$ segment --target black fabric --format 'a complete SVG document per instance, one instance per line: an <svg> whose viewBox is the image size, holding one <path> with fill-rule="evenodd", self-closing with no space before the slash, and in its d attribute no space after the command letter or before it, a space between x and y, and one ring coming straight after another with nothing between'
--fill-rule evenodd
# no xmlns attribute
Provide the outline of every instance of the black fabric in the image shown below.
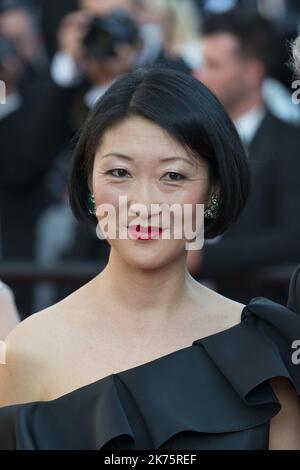
<svg viewBox="0 0 300 470"><path fill-rule="evenodd" d="M289 287L288 298L287 307L292 310L298 313L300 312L300 265L299 265L294 272L291 278L291 279Z"/></svg>
<svg viewBox="0 0 300 470"><path fill-rule="evenodd" d="M247 450L268 448L270 419L279 412L281 406L269 382L270 377L287 376L300 398L300 366L292 363L292 342L300 337L300 316L287 308L264 297L255 297L243 309L240 323L221 332L196 340L189 346L133 368L110 375L50 401L39 401L8 406L0 408L0 449L121 449L125 450L142 449L152 450L161 449L193 450L208 449L236 449Z"/></svg>

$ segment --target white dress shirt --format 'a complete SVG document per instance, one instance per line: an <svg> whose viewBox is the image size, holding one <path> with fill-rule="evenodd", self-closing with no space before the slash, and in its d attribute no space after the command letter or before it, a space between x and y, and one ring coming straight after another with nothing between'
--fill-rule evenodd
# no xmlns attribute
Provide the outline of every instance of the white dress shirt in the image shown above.
<svg viewBox="0 0 300 470"><path fill-rule="evenodd" d="M262 121L266 114L266 109L263 107L255 107L245 113L235 120L234 121L235 126L242 141L245 145L249 145L254 137Z"/></svg>

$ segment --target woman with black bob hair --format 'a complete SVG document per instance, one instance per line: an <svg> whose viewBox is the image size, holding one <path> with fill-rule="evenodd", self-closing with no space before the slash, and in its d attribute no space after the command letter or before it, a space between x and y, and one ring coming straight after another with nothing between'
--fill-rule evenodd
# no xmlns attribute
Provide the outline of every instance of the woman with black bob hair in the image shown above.
<svg viewBox="0 0 300 470"><path fill-rule="evenodd" d="M224 232L237 218L245 204L249 189L249 170L243 148L234 126L220 102L204 85L190 75L159 66L148 69L141 69L128 75L112 85L90 114L82 130L78 144L75 150L70 181L70 201L74 212L80 221L96 220L89 210L89 196L88 177L91 173L96 151L106 130L129 117L138 117L146 119L162 128L181 144L194 159L207 162L211 186L218 183L219 195L219 211L215 218L205 224L205 238L212 238Z"/></svg>
<svg viewBox="0 0 300 470"><path fill-rule="evenodd" d="M234 223L245 205L249 186L249 174L246 157L234 126L220 103L204 85L191 76L164 67L155 67L126 74L113 83L93 109L81 131L74 153L70 177L70 203L79 220L97 222L97 235L107 238L110 248L109 263L96 277L61 301L21 322L7 337L5 364L0 366L0 449L58 449L147 450L254 449L300 449L300 367L296 340L300 338L300 317L289 309L264 297L255 297L246 305L224 297L195 280L187 270L187 254L194 241L219 236Z"/></svg>

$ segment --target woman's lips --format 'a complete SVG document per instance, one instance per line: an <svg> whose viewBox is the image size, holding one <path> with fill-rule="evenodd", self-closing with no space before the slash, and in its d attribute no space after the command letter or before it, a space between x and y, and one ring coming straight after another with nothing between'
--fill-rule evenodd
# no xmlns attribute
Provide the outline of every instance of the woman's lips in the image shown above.
<svg viewBox="0 0 300 470"><path fill-rule="evenodd" d="M129 226L128 229L129 233L131 234L133 238L138 240L139 239L146 240L155 239L159 238L159 237L163 230L161 227L145 226L137 225L133 225L135 226Z"/></svg>

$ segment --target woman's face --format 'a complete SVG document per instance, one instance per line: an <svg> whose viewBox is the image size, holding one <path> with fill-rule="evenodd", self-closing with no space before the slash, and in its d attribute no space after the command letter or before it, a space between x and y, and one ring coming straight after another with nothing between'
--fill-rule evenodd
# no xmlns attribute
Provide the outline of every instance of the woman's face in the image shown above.
<svg viewBox="0 0 300 470"><path fill-rule="evenodd" d="M90 187L94 194L98 220L102 230L107 232L108 228L116 229L116 237L106 235L107 240L113 249L130 265L143 269L156 269L171 262L186 253L186 242L193 239L184 236L187 232L183 230L183 224L192 224L192 229L196 230L195 222L196 204L207 204L209 187L208 165L205 160L192 157L173 137L157 125L141 117L130 117L105 132L95 156ZM166 236L166 229L170 230L170 237L164 239L162 233L151 239L137 239L138 234L128 229L128 225L136 225L140 222L144 229L149 226L163 228ZM102 204L107 204L116 211L116 219L112 216L113 212L98 214ZM172 210L162 215L162 207L171 208L175 203L179 209L176 218ZM190 217L183 211L184 205L189 205ZM181 235L174 237L175 224ZM121 196L126 196L123 206L119 204ZM126 235L124 239L119 238L121 228ZM134 204L142 204L138 209Z"/></svg>

